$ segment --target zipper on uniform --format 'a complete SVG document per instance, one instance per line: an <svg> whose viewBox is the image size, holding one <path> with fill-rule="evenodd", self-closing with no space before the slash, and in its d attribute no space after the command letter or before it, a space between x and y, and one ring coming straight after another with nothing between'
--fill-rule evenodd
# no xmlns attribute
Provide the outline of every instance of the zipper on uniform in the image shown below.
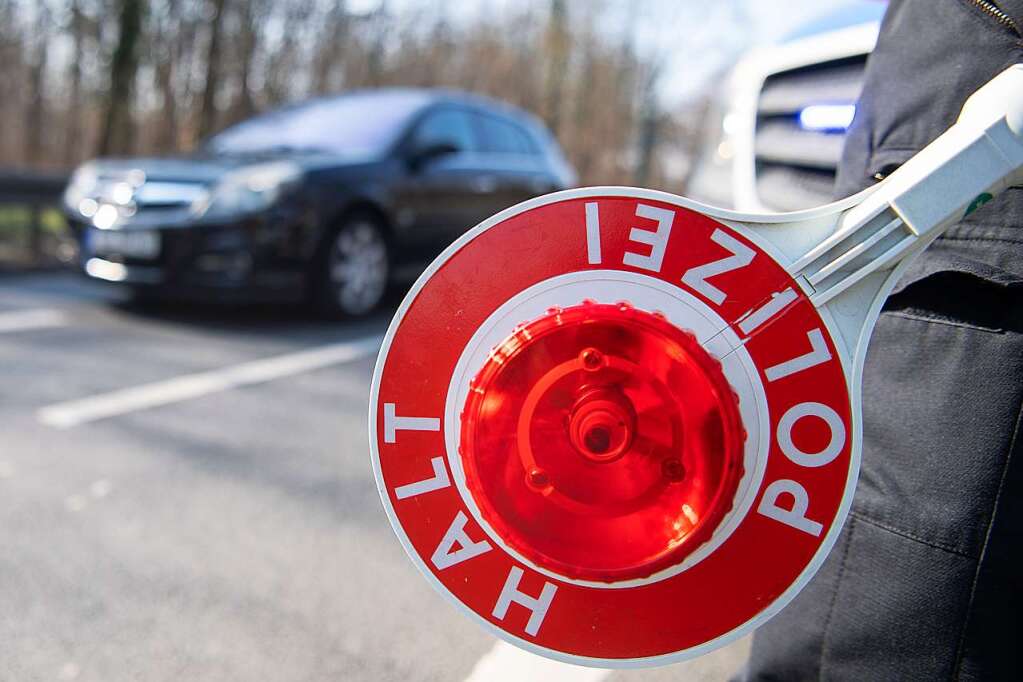
<svg viewBox="0 0 1023 682"><path fill-rule="evenodd" d="M1020 30L1016 22L1007 14L998 7L995 3L990 0L969 0L970 3L1015 33L1017 37L1023 38L1023 34Z"/></svg>
<svg viewBox="0 0 1023 682"><path fill-rule="evenodd" d="M971 4L984 13L1014 33L1018 38L1023 39L1023 34L1014 19L1003 11L991 0L966 0ZM875 173L872 177L877 181L883 181L896 167L889 169L884 169Z"/></svg>

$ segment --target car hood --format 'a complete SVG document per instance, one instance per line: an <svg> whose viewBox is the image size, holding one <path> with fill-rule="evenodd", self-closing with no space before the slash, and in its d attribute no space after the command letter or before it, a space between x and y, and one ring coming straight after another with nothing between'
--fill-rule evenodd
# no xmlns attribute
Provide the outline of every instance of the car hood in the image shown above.
<svg viewBox="0 0 1023 682"><path fill-rule="evenodd" d="M134 178L134 183L149 182L176 182L202 184L213 183L229 171L247 164L235 159L221 159L194 157L181 157L179 158L145 158L97 159L89 164L96 175L106 178Z"/></svg>
<svg viewBox="0 0 1023 682"><path fill-rule="evenodd" d="M91 161L77 171L64 195L64 209L70 218L89 221L101 206L108 204L118 207L121 224L145 225L150 223L164 225L193 221L192 207L208 195L214 185L231 171L273 163L287 162L295 165L312 180L317 171L351 173L364 177L371 168L365 159L328 154L298 154L196 155L179 157L105 158Z"/></svg>
<svg viewBox="0 0 1023 682"><path fill-rule="evenodd" d="M134 178L135 183L144 182L165 182L210 185L232 170L274 162L286 161L294 164L305 171L363 165L370 161L363 157L347 156L325 153L295 153L220 155L200 153L194 155L178 157L156 157L97 159L89 164L98 176L110 178Z"/></svg>

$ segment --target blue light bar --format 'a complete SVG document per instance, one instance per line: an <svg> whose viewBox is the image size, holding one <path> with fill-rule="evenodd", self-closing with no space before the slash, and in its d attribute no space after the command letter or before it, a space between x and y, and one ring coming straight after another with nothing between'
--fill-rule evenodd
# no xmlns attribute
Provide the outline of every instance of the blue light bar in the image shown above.
<svg viewBox="0 0 1023 682"><path fill-rule="evenodd" d="M798 117L799 123L802 128L807 130L825 132L843 132L848 129L852 122L856 111L856 104L819 104L807 106L800 111Z"/></svg>

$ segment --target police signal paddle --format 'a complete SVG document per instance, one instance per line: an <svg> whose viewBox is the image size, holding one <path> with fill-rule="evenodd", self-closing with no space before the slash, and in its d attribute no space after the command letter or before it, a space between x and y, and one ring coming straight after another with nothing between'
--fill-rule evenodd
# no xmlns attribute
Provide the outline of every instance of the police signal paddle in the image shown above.
<svg viewBox="0 0 1023 682"><path fill-rule="evenodd" d="M489 631L529 651L576 664L610 667L654 666L700 655L746 634L783 608L811 578L836 540L855 490L861 447L860 378L869 336L883 301L909 260L948 227L1013 182L1023 163L1023 65L1016 64L969 98L957 123L883 182L853 197L818 209L777 215L738 214L656 191L602 186L556 193L511 207L466 233L431 265L403 301L385 337L373 377L369 425L374 472L385 509L404 548L431 584Z"/></svg>

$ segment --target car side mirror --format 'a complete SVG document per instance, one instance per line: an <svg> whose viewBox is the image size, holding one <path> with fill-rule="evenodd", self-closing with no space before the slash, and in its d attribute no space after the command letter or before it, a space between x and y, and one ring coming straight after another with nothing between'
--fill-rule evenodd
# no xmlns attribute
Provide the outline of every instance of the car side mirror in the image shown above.
<svg viewBox="0 0 1023 682"><path fill-rule="evenodd" d="M422 168L431 161L437 158L460 151L458 147L450 142L436 142L414 148L408 157L408 161L409 167L413 170L418 170Z"/></svg>

